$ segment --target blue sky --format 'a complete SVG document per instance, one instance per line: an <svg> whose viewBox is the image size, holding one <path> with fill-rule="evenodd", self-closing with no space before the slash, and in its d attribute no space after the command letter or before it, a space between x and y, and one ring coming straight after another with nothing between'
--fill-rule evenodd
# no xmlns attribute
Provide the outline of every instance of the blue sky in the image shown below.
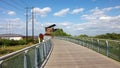
<svg viewBox="0 0 120 68"><path fill-rule="evenodd" d="M95 35L109 33L115 32L116 33L120 33L120 0L1 0L0 3L0 34L5 33L14 33L21 34L25 35L25 18L25 8L28 7L34 7L33 12L34 10L35 16L35 35L37 35L40 33L44 33L44 27L49 26L47 25L55 24L57 25L56 28L61 28L68 33L74 35L84 34L91 35ZM29 9L29 35L31 35L31 13L32 9Z"/></svg>

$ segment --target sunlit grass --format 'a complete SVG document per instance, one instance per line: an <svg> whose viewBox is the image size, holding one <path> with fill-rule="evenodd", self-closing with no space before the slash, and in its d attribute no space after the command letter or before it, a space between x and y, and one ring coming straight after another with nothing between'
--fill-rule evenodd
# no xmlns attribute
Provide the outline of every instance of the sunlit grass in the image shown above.
<svg viewBox="0 0 120 68"><path fill-rule="evenodd" d="M29 45L19 45L15 46L4 46L0 47L0 56L2 56L9 53L19 50L26 47L31 46Z"/></svg>

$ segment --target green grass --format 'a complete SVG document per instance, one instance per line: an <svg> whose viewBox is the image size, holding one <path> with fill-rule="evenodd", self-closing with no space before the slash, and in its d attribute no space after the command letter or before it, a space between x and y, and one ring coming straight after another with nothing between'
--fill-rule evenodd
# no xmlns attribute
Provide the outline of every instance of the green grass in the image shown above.
<svg viewBox="0 0 120 68"><path fill-rule="evenodd" d="M9 53L19 50L26 47L31 46L29 45L19 45L15 46L1 46L0 49L0 56L2 56Z"/></svg>

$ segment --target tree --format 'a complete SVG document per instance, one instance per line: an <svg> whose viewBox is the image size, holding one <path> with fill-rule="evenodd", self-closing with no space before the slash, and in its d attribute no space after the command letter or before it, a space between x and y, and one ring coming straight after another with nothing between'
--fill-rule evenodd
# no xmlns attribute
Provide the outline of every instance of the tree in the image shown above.
<svg viewBox="0 0 120 68"><path fill-rule="evenodd" d="M84 34L82 34L77 37L88 37L88 35Z"/></svg>
<svg viewBox="0 0 120 68"><path fill-rule="evenodd" d="M64 29L57 29L54 33L53 31L53 35L56 36L70 36L70 34L67 34L67 33L62 30Z"/></svg>
<svg viewBox="0 0 120 68"><path fill-rule="evenodd" d="M106 39L119 40L120 40L120 34L114 33L108 33L104 34L95 36L95 38L99 38Z"/></svg>

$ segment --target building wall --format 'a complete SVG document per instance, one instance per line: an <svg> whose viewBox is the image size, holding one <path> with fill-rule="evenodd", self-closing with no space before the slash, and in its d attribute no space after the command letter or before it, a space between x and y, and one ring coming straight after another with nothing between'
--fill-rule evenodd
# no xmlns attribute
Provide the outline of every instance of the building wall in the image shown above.
<svg viewBox="0 0 120 68"><path fill-rule="evenodd" d="M1 37L1 39L5 39L14 40L20 40L24 38L21 37Z"/></svg>

